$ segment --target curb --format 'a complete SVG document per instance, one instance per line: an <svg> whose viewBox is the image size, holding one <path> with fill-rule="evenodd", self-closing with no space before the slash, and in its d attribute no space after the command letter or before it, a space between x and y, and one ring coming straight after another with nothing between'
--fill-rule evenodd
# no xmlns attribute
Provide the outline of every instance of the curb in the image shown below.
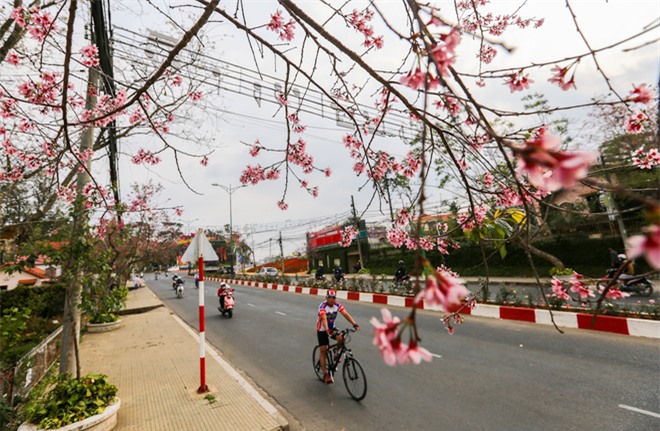
<svg viewBox="0 0 660 431"><path fill-rule="evenodd" d="M596 320L592 325L593 315L589 314L560 311L553 311L551 315L549 310L484 304L477 304L473 310L465 306L461 314L548 325L553 325L552 317L558 327L599 331L641 337L660 339L660 321L602 315L598 316ZM399 307L409 307L413 305L414 298L374 293L354 292L342 290L337 290L337 297L341 299ZM325 296L327 289L251 281L208 277L207 280L251 287L259 287L279 291L320 296ZM424 300L417 308L432 311L444 311L441 307L427 305Z"/></svg>

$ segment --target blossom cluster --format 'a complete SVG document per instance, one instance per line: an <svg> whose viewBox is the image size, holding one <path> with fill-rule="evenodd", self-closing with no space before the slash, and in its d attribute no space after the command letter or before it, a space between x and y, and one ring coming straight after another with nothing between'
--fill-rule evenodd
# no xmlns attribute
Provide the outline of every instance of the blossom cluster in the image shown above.
<svg viewBox="0 0 660 431"><path fill-rule="evenodd" d="M342 238L340 242L340 246L343 247L349 247L351 244L354 238L358 235L358 231L355 227L351 226L347 226L341 231Z"/></svg>
<svg viewBox="0 0 660 431"><path fill-rule="evenodd" d="M285 23L281 11L277 9L276 13L272 14L270 22L266 26L267 29L279 34L279 39L287 41L292 41L294 37L295 21L292 19Z"/></svg>
<svg viewBox="0 0 660 431"><path fill-rule="evenodd" d="M642 169L651 169L655 166L660 165L660 151L656 148L652 148L645 152L644 148L640 147L632 153L632 157L633 165Z"/></svg>
<svg viewBox="0 0 660 431"><path fill-rule="evenodd" d="M545 128L540 128L532 138L526 140L524 147L514 149L518 158L518 172L527 175L530 183L535 186L550 191L555 191L563 187L571 187L579 180L586 177L589 166L596 160L596 152L583 152L569 153L561 151L559 139L547 132Z"/></svg>
<svg viewBox="0 0 660 431"><path fill-rule="evenodd" d="M18 7L12 11L11 16L19 27L26 29L31 37L39 42L43 42L48 34L56 29L56 25L53 18L48 11L42 10L37 7L33 7L28 10L23 7Z"/></svg>
<svg viewBox="0 0 660 431"><path fill-rule="evenodd" d="M360 12L354 9L347 19L347 22L354 28L364 36L364 46L368 48L373 46L378 49L382 48L384 43L383 36L375 36L374 33L373 26L369 24L374 15L373 11L366 9Z"/></svg>
<svg viewBox="0 0 660 431"><path fill-rule="evenodd" d="M412 361L413 363L418 364L423 360L429 362L433 359L429 351L417 345L417 340L411 339L408 344L403 343L401 339L401 330L404 325L398 317L394 317L388 309L384 308L381 311L382 322L372 316L370 323L375 327L374 334L373 344L378 347L381 355L386 363L391 366L398 364L406 364Z"/></svg>

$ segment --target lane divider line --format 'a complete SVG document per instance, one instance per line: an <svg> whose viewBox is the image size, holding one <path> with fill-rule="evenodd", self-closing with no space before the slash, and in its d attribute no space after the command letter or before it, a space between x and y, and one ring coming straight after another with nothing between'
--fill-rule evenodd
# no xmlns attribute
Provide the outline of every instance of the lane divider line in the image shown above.
<svg viewBox="0 0 660 431"><path fill-rule="evenodd" d="M431 356L438 358L442 358L442 355L431 353L430 352Z"/></svg>
<svg viewBox="0 0 660 431"><path fill-rule="evenodd" d="M286 316L286 314L282 312L278 311L275 311L275 313L283 316Z"/></svg>
<svg viewBox="0 0 660 431"><path fill-rule="evenodd" d="M618 407L635 412L643 414L657 418L660 418L660 414L641 409L630 406L625 405L623 404L619 404Z"/></svg>

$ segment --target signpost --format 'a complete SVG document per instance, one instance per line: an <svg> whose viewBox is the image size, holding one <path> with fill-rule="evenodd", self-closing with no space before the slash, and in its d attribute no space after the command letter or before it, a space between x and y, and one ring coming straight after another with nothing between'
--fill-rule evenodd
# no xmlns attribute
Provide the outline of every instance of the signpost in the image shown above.
<svg viewBox="0 0 660 431"><path fill-rule="evenodd" d="M191 262L196 258L198 259L199 277L199 324L200 346L200 385L197 391L199 393L209 392L206 383L205 360L205 335L204 312L204 256L208 260L219 260L219 259L212 246L204 234L202 229L200 228L193 240L184 253L182 259Z"/></svg>

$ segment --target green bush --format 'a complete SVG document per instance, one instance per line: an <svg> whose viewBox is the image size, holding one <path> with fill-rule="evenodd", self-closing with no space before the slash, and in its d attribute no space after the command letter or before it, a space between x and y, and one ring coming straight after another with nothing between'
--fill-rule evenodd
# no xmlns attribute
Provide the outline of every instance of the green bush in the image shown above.
<svg viewBox="0 0 660 431"><path fill-rule="evenodd" d="M97 286L84 293L81 306L84 311L89 314L91 323L108 323L116 321L119 317L115 314L120 311L125 305L129 289L125 286L119 286L103 287Z"/></svg>
<svg viewBox="0 0 660 431"><path fill-rule="evenodd" d="M36 398L30 401L25 409L26 421L37 425L43 429L51 429L65 426L103 412L106 407L114 401L118 388L107 381L107 376L100 374L89 374L79 379L70 379L65 376L60 378L52 389L44 396Z"/></svg>
<svg viewBox="0 0 660 431"><path fill-rule="evenodd" d="M574 269L568 267L564 268L552 267L549 272L550 276L560 276L571 275L575 272Z"/></svg>
<svg viewBox="0 0 660 431"><path fill-rule="evenodd" d="M58 326L58 322L34 316L30 308L24 308L13 307L4 309L2 315L0 315L0 368L12 367L23 356L39 343Z"/></svg>
<svg viewBox="0 0 660 431"><path fill-rule="evenodd" d="M21 308L28 307L32 311L32 315L46 319L51 319L63 315L65 296L65 287L61 284L51 284L53 285L33 286L19 286L15 289L7 291L0 292L0 315L7 308L17 307Z"/></svg>
<svg viewBox="0 0 660 431"><path fill-rule="evenodd" d="M369 274L371 273L369 269L367 268L360 268L362 269L358 270L358 274Z"/></svg>

